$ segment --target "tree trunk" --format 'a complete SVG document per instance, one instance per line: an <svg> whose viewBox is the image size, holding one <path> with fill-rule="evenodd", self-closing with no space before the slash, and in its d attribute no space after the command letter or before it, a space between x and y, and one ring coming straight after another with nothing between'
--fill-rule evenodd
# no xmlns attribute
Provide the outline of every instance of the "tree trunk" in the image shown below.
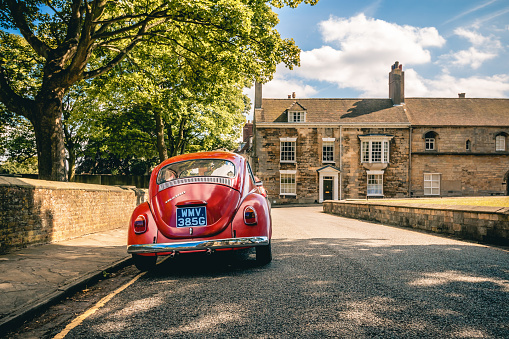
<svg viewBox="0 0 509 339"><path fill-rule="evenodd" d="M156 121L157 143L157 147L159 155L160 161L161 162L167 159L168 159L168 154L165 142L164 135L165 135L164 124L162 117L159 110L156 109L154 112L154 117Z"/></svg>
<svg viewBox="0 0 509 339"><path fill-rule="evenodd" d="M68 165L69 166L68 173L67 178L68 176L68 181L70 182L74 180L76 167L76 156L75 151L73 148L72 150L68 150L69 154Z"/></svg>
<svg viewBox="0 0 509 339"><path fill-rule="evenodd" d="M38 103L33 112L31 121L34 127L36 139L38 159L39 179L58 181L66 181L65 166L65 158L62 122L62 112L61 101L56 98L40 98L36 101Z"/></svg>

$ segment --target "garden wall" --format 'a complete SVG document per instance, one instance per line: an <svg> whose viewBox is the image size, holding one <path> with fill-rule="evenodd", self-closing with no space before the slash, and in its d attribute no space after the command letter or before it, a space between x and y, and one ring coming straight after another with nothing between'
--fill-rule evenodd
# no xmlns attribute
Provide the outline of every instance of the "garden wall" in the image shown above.
<svg viewBox="0 0 509 339"><path fill-rule="evenodd" d="M467 239L496 244L509 245L509 207L483 207L461 206L425 205L418 206L394 204L386 202L358 201L324 201L323 206L323 212L339 215L345 217L373 221L390 225L410 227L443 234L453 235Z"/></svg>
<svg viewBox="0 0 509 339"><path fill-rule="evenodd" d="M146 200L146 190L137 189L133 187L120 187L62 182L58 182L21 178L0 176L0 253L4 253L30 245L54 242L60 241L104 230L127 227L132 212L137 205Z"/></svg>

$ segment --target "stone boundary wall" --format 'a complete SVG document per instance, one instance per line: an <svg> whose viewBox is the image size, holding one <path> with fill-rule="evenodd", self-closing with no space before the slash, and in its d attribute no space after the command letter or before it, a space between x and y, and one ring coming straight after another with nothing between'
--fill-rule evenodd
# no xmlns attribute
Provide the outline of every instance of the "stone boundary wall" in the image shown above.
<svg viewBox="0 0 509 339"><path fill-rule="evenodd" d="M132 212L137 205L146 200L148 191L131 187L121 187L62 182L58 182L21 178L0 176L0 253L5 253L31 245L56 242L88 234L127 226Z"/></svg>
<svg viewBox="0 0 509 339"><path fill-rule="evenodd" d="M339 215L345 217L377 222L390 225L410 227L437 233L452 235L465 239L496 244L509 245L509 207L483 207L461 206L450 206L422 204L417 206L406 204L393 204L386 202L354 201L324 201L323 206L323 212Z"/></svg>

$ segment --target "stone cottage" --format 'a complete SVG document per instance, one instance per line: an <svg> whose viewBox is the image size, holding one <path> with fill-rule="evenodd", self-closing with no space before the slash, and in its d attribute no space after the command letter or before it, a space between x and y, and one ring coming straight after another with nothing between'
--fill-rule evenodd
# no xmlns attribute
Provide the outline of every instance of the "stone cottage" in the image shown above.
<svg viewBox="0 0 509 339"><path fill-rule="evenodd" d="M263 99L261 84L255 84L255 103L253 127L252 164L258 177L263 181L273 203L312 203L326 200L395 197L450 196L508 194L507 184L509 175L509 99L470 99L461 94L456 98L404 98L404 72L401 65L396 61L389 74L389 99L298 99L294 94L285 99Z"/></svg>

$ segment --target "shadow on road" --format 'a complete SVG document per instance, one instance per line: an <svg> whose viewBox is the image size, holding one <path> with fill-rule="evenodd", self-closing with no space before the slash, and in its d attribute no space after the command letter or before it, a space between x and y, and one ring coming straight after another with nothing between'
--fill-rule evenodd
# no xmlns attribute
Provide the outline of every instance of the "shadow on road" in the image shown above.
<svg viewBox="0 0 509 339"><path fill-rule="evenodd" d="M509 256L507 252L472 245L385 246L373 239L279 239L273 240L274 262L264 267L256 266L252 251L245 251L234 254L224 253L208 256L196 254L182 255L176 260L166 260L126 291L121 299L112 301L80 330L89 335L123 337L157 328L150 337L275 337L451 337L475 337L500 338L509 337Z"/></svg>

